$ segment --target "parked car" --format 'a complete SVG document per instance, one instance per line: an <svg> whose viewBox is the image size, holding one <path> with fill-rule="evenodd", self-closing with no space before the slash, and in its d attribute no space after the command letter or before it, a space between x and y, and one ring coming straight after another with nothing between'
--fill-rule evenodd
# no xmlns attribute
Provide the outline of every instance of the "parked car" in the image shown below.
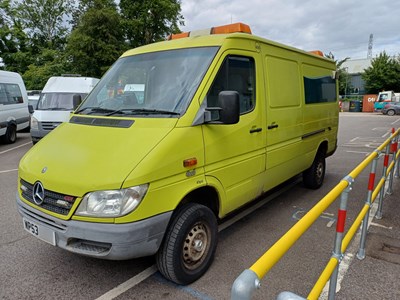
<svg viewBox="0 0 400 300"><path fill-rule="evenodd" d="M386 104L382 110L382 113L391 116L398 114L400 114L400 102L395 102L397 103L392 103Z"/></svg>

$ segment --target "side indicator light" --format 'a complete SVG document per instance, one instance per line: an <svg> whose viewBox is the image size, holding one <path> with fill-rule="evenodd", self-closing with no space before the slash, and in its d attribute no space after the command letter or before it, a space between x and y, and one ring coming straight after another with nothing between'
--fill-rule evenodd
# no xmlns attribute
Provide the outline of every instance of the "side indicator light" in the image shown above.
<svg viewBox="0 0 400 300"><path fill-rule="evenodd" d="M183 162L183 166L186 167L191 167L197 165L197 158L191 158L189 159L185 159Z"/></svg>

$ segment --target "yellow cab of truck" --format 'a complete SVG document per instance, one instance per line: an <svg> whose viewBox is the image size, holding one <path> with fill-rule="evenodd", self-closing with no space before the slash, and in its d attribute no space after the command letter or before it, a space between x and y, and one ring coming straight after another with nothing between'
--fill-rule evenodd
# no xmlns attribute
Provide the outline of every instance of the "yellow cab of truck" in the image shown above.
<svg viewBox="0 0 400 300"><path fill-rule="evenodd" d="M179 284L191 283L203 275L212 262L217 244L218 222L230 213L301 172L305 186L315 189L322 185L325 172L325 158L333 154L337 146L338 112L335 62L322 56L320 52L310 53L254 36L248 25L237 23L205 30L169 36L169 40L137 48L124 53L109 70L67 122L62 124L33 147L20 162L17 202L25 230L48 243L78 254L112 260L123 260L155 254L158 268L165 277Z"/></svg>

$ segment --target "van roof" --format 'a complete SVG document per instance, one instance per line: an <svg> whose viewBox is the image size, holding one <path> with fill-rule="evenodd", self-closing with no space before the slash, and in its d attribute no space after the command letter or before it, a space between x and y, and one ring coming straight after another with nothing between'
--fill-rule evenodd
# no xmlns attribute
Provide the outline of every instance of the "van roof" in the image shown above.
<svg viewBox="0 0 400 300"><path fill-rule="evenodd" d="M20 74L15 72L6 71L0 70L0 78L5 79L12 79L10 78L22 80L22 78Z"/></svg>
<svg viewBox="0 0 400 300"><path fill-rule="evenodd" d="M89 77L68 77L57 76L49 78L46 84L41 93L67 92L65 93L89 93L97 83L100 79Z"/></svg>

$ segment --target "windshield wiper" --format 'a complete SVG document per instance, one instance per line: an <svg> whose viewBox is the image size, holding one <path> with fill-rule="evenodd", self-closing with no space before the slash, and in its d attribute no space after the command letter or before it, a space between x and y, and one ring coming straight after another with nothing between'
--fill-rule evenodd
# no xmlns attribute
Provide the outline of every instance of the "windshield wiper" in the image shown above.
<svg viewBox="0 0 400 300"><path fill-rule="evenodd" d="M87 112L87 114L96 113L96 112L101 113L111 113L115 111L115 110L103 108L97 107L87 107L80 109L74 112L76 114L80 113L86 110L91 110Z"/></svg>
<svg viewBox="0 0 400 300"><path fill-rule="evenodd" d="M108 116L116 114L145 114L143 115L149 114L153 114L172 115L180 115L180 113L172 111L161 110L155 109L119 109L121 110L116 110L111 112L108 114L106 115Z"/></svg>

